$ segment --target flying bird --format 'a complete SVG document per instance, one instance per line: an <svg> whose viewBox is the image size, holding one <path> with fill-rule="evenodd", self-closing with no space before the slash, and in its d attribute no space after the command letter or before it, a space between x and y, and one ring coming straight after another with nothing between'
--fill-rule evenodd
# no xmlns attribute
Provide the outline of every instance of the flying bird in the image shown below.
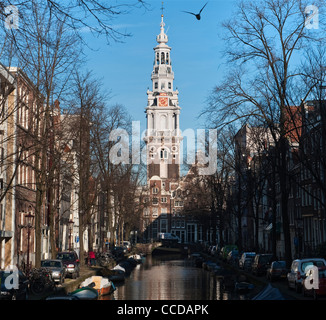
<svg viewBox="0 0 326 320"><path fill-rule="evenodd" d="M198 14L192 13L193 12L184 11L182 12L188 13L194 15L197 19L198 20L202 19L201 18L201 13L203 9L204 9L208 2L202 7L202 8L199 12Z"/></svg>

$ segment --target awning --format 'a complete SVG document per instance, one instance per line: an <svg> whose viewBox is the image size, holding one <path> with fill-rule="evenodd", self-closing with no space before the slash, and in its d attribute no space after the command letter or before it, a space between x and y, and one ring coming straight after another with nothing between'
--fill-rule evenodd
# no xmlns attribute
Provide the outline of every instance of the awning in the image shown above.
<svg viewBox="0 0 326 320"><path fill-rule="evenodd" d="M14 233L15 232L11 231L0 230L0 238L12 238L14 234Z"/></svg>

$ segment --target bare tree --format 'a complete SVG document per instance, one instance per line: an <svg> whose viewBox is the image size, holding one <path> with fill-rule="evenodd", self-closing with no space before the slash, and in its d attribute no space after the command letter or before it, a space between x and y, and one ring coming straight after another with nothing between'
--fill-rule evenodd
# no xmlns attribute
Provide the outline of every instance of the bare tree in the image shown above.
<svg viewBox="0 0 326 320"><path fill-rule="evenodd" d="M229 58L229 66L235 67L225 80L223 84L216 89L209 107L205 110L205 114L214 115L218 125L222 125L230 122L243 122L251 118L262 119L264 124L270 126L278 151L279 158L277 169L281 190L281 206L285 247L285 258L288 264L291 262L291 243L287 208L288 192L288 174L287 169L288 139L289 131L294 131L293 127L287 125L288 118L292 111L291 106L301 106L301 99L306 100L316 83L311 83L304 93L300 92L301 97L297 96L298 92L294 90L302 80L298 64L295 56L297 52L302 52L305 46L313 46L324 42L323 33L310 31L306 26L306 17L305 8L312 3L299 0L271 0L263 1L257 0L249 2L241 1L238 6L238 10L233 19L224 24L227 34L225 39L227 46L226 53ZM324 8L324 4L320 2L315 3L321 13ZM319 28L325 30L321 22Z"/></svg>

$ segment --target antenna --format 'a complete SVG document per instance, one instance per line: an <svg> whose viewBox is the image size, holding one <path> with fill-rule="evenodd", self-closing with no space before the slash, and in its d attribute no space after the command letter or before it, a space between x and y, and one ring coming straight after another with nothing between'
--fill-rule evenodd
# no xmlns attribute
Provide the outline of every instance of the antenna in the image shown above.
<svg viewBox="0 0 326 320"><path fill-rule="evenodd" d="M162 13L162 17L164 14L164 1L162 1L162 8L161 6Z"/></svg>

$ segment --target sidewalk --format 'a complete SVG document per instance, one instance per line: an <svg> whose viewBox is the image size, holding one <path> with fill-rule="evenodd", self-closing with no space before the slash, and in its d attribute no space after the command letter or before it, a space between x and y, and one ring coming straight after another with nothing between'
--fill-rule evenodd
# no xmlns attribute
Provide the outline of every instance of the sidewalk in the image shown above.
<svg viewBox="0 0 326 320"><path fill-rule="evenodd" d="M76 279L74 279L66 278L64 283L61 285L56 286L54 291L47 291L40 295L33 295L30 291L28 300L42 300L46 299L46 297L53 295L65 295L77 289L82 282L89 277L90 277L97 274L101 268L102 267L97 267L95 266L91 267L87 266L83 266L80 270L80 276Z"/></svg>

